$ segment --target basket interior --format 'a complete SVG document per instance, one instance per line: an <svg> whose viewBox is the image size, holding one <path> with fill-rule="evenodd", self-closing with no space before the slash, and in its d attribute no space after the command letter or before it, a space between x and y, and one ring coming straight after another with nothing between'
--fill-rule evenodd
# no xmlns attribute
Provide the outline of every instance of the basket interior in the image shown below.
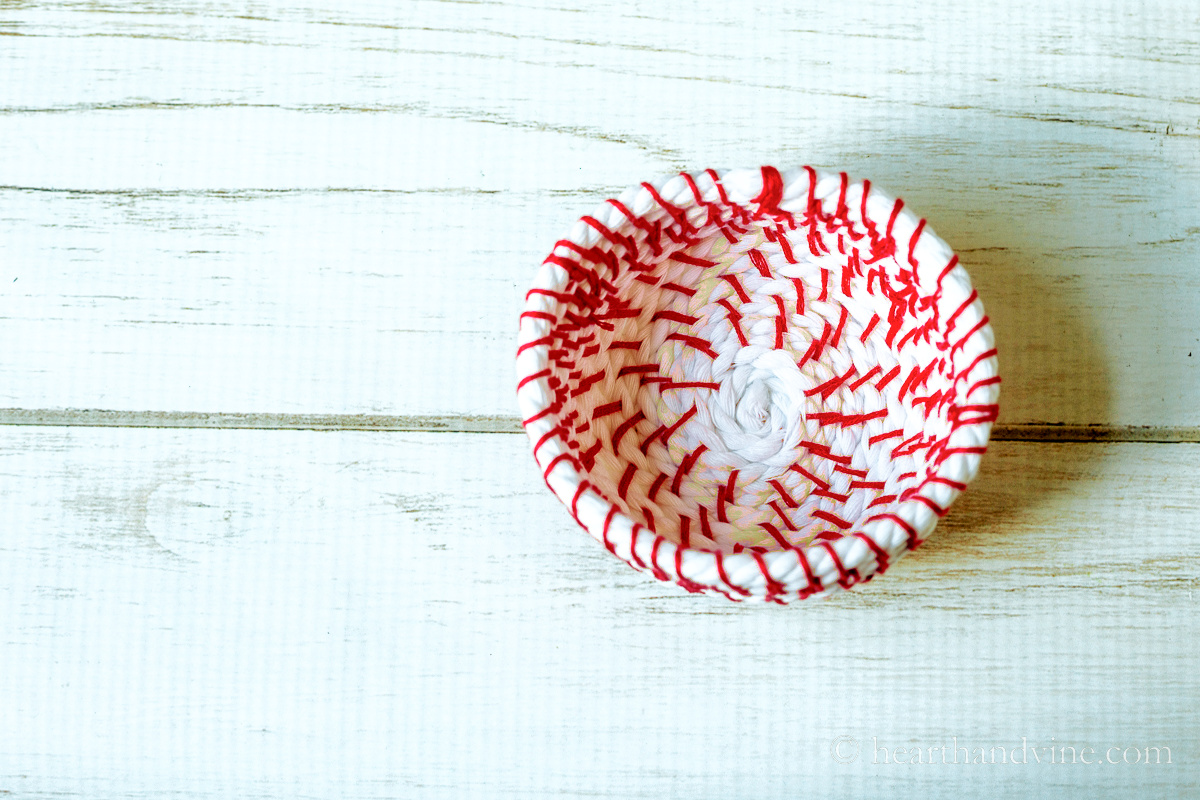
<svg viewBox="0 0 1200 800"><path fill-rule="evenodd" d="M567 442L594 486L634 521L678 544L728 553L778 550L840 539L907 500L929 479L952 432L963 387L956 379L954 320L948 320L931 286L919 287L913 247L923 235L945 247L918 224L909 239L896 240L900 203L868 208L868 187L851 191L841 176L840 196L830 211L812 196L787 201L767 183L754 203L712 201L693 183L694 203L645 202L646 187L610 203L606 221L586 217L588 247L564 240L555 250L566 264L587 264L583 302L564 303L553 332L562 345L550 351L550 370ZM849 199L862 204L851 213Z"/></svg>

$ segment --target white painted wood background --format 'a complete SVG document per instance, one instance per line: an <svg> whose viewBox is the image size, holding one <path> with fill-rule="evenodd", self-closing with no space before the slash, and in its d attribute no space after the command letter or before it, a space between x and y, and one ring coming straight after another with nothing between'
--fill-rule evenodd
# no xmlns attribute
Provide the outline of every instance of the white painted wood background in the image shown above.
<svg viewBox="0 0 1200 800"><path fill-rule="evenodd" d="M1200 794L1200 567L1200 324L1200 10L1194 2L785 3L513 2L0 2L0 525L0 792L19 797L755 797L1185 797ZM981 475L928 544L877 581L829 602L752 609L689 596L631 572L583 535L540 482L514 421L512 356L520 297L544 253L573 220L628 184L685 167L809 163L851 171L903 196L961 253L994 320L1005 378L1000 428ZM1172 764L874 765L874 748L951 745L1171 748ZM830 752L839 735L859 742L858 758L841 763Z"/></svg>

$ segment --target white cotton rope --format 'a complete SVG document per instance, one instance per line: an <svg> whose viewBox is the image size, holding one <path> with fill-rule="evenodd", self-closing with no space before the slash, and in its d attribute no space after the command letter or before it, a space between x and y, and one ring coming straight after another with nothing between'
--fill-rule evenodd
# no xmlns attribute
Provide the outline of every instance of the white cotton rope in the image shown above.
<svg viewBox="0 0 1200 800"><path fill-rule="evenodd" d="M518 346L518 402L545 481L587 531L634 568L697 592L779 602L826 594L868 579L924 540L976 472L998 409L999 380L992 331L968 277L949 247L899 201L841 173L765 168L677 175L630 189L579 221L546 259L525 301Z"/></svg>

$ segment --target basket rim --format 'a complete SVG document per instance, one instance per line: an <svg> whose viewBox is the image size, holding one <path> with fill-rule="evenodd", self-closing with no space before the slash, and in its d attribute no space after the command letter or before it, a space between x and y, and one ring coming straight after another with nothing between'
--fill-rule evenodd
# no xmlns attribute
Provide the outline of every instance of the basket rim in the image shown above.
<svg viewBox="0 0 1200 800"><path fill-rule="evenodd" d="M854 525L842 538L762 553L682 546L634 521L588 480L588 473L561 435L548 384L551 323L569 272L553 260L557 245L542 266L526 296L520 319L517 358L517 396L526 430L545 483L589 534L635 569L695 592L720 595L732 600L767 600L782 603L846 589L884 572L895 560L924 541L967 483L974 478L989 439L994 413L954 425L941 460L918 488L890 512ZM898 246L904 243L917 280L938 286L933 302L960 317L959 330L971 331L956 346L968 367L954 377L954 386L967 372L978 389L969 390L972 405L996 406L999 392L998 365L992 329L967 272L947 245L902 202L866 181L852 180L846 173L825 171L807 166L782 172L766 166L670 174L629 189L619 199L638 216L698 211L703 201L721 199L753 209L803 213L815 202L821 212L857 216L848 206L857 206L882 228L881 210L887 210L888 234ZM579 220L563 240L587 247L607 243L589 219L615 230L632 227L629 220L614 213L613 204L605 202L590 216Z"/></svg>

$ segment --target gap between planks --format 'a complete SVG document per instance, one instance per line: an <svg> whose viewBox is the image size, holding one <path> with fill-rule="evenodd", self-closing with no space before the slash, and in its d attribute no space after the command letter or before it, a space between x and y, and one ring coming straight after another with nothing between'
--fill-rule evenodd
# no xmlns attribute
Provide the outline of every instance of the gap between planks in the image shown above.
<svg viewBox="0 0 1200 800"><path fill-rule="evenodd" d="M506 416L430 415L413 416L366 414L313 414L125 411L82 409L0 409L0 425L17 426L167 428L423 432L484 433L523 433L519 418ZM1200 442L1200 428L1184 426L1155 426L1048 424L996 424L990 438L995 441L1093 442L1179 443Z"/></svg>

